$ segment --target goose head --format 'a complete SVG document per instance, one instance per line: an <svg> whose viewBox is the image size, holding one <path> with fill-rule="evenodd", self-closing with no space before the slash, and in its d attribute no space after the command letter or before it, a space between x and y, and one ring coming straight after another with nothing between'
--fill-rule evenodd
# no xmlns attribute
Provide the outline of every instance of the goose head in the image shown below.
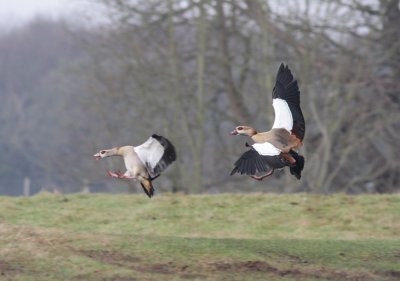
<svg viewBox="0 0 400 281"><path fill-rule="evenodd" d="M250 137L256 134L257 134L257 132L254 128L247 126L237 126L234 130L230 132L230 135L243 135L250 136Z"/></svg>
<svg viewBox="0 0 400 281"><path fill-rule="evenodd" d="M115 155L117 154L118 148L113 148L111 149L107 149L101 150L97 153L93 155L96 159L97 160L101 160L103 158Z"/></svg>

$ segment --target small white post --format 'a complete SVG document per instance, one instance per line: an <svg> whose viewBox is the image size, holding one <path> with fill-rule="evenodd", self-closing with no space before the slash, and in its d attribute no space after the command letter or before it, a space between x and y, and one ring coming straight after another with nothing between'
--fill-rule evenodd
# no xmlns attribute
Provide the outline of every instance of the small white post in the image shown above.
<svg viewBox="0 0 400 281"><path fill-rule="evenodd" d="M83 181L83 184L82 193L90 193L89 181L86 177Z"/></svg>
<svg viewBox="0 0 400 281"><path fill-rule="evenodd" d="M26 197L30 196L30 179L29 177L25 177L24 179L23 188L23 195Z"/></svg>

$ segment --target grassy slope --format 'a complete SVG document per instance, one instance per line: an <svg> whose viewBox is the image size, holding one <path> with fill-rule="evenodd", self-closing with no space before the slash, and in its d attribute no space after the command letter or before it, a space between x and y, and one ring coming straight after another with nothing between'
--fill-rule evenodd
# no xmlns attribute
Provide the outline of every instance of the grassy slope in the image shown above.
<svg viewBox="0 0 400 281"><path fill-rule="evenodd" d="M248 195L238 194L185 196L181 195L163 195L149 200L145 196L92 194L88 195L64 195L44 194L30 198L0 198L0 280L48 280L308 280L397 280L400 276L400 195L350 197L345 195L323 196L301 194L291 195L254 194Z"/></svg>

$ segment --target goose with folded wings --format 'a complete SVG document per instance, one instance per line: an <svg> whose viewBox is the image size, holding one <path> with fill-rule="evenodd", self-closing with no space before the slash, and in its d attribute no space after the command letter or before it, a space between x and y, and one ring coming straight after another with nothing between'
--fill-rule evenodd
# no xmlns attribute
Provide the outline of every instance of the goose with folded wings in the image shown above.
<svg viewBox="0 0 400 281"><path fill-rule="evenodd" d="M248 175L257 180L261 180L273 174L274 170L289 166L291 174L300 180L305 161L304 157L298 154L295 150L301 147L305 132L305 122L300 105L300 93L297 82L294 78L288 66L281 64L278 71L274 88L272 92L273 104L275 115L275 119L271 130L267 132L257 132L254 128L247 126L237 126L231 133L231 135L240 135L249 136L255 143L251 145L246 144L250 149L243 154L235 163L231 175L236 173Z"/></svg>
<svg viewBox="0 0 400 281"><path fill-rule="evenodd" d="M154 188L151 182L160 175L170 164L176 160L176 154L175 149L171 142L165 137L154 134L145 142L138 146L131 146L113 147L115 148L101 150L97 153L93 155L97 160L111 156L122 156L127 170L125 173L108 171L110 177L122 179L138 179L144 191L149 197L152 197L154 193Z"/></svg>

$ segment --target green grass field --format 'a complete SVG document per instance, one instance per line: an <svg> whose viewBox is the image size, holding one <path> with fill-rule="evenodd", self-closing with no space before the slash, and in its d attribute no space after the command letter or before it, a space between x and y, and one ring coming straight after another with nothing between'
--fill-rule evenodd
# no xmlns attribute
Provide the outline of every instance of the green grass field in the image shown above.
<svg viewBox="0 0 400 281"><path fill-rule="evenodd" d="M376 195L348 196L344 195L322 196L305 194L285 195L261 194L186 195L165 194L149 199L143 195L80 194L71 195L42 194L29 198L0 197L0 280L97 280L107 281L150 280L306 280L400 280L400 195Z"/></svg>

